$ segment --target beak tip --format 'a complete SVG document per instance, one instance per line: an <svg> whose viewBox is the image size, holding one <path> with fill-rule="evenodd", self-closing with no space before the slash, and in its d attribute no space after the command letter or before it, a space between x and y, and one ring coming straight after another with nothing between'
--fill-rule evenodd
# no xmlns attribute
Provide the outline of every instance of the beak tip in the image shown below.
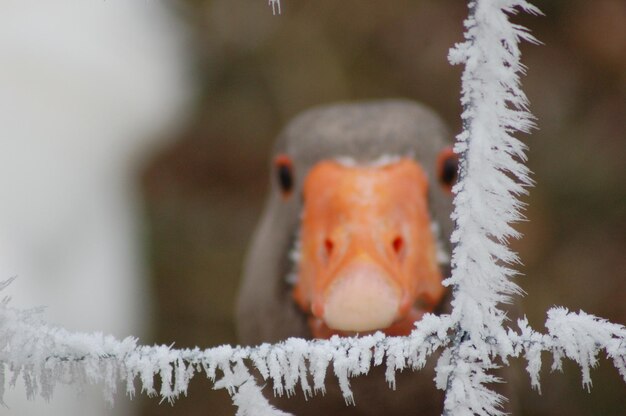
<svg viewBox="0 0 626 416"><path fill-rule="evenodd" d="M370 264L358 264L348 269L330 289L324 305L323 321L332 329L347 331L368 331L386 328L392 324L398 315L400 303L398 291L391 283L387 275L376 267Z"/></svg>

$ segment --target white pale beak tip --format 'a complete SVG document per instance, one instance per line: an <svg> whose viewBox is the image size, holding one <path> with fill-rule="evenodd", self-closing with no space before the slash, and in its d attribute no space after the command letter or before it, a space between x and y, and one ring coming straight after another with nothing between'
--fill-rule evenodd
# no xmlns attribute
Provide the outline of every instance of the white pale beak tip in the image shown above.
<svg viewBox="0 0 626 416"><path fill-rule="evenodd" d="M365 263L349 269L330 289L325 303L323 319L328 327L336 330L360 332L387 328L393 323L397 316L400 302L398 291L393 287L385 273L376 267Z"/></svg>

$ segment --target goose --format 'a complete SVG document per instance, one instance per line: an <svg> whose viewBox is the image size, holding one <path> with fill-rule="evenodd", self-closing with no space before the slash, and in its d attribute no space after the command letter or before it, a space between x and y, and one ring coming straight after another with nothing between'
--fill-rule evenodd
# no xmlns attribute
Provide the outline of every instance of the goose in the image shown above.
<svg viewBox="0 0 626 416"><path fill-rule="evenodd" d="M349 336L382 331L389 335L407 335L425 312L445 312L449 307L449 297L441 282L449 269L446 262L450 248L448 242L452 227L450 216L452 205L451 188L456 180L458 161L450 146L450 134L440 117L424 105L406 100L385 100L357 103L342 103L311 109L295 117L279 135L271 157L271 183L266 205L248 251L236 308L237 334L242 344L273 343L290 337L325 338L335 335ZM327 398L315 397L307 403L300 397L272 399L279 408L301 415L372 415L441 414L443 397L434 387L432 366L417 374L410 371L398 374L397 391L393 392L387 387L382 368L376 367L367 376L351 380L356 406L347 406L331 376L327 377Z"/></svg>

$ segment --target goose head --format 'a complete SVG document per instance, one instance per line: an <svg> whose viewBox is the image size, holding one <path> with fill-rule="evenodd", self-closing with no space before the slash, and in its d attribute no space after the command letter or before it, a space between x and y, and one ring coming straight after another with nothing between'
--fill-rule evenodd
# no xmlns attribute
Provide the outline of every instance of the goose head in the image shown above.
<svg viewBox="0 0 626 416"><path fill-rule="evenodd" d="M334 334L351 335L381 330L390 335L409 334L414 322L441 305L446 293L442 285L451 228L451 187L456 177L457 161L449 146L449 133L437 115L422 105L410 101L391 100L351 104L340 104L312 109L296 117L279 136L271 158L271 186L266 206L249 251L237 306L237 321L240 340L245 343L272 342L292 336L325 338Z"/></svg>

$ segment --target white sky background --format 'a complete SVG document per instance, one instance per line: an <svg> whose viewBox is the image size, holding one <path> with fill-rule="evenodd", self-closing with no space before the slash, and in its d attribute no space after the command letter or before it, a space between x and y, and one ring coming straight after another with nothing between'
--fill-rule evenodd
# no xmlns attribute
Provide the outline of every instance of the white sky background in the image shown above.
<svg viewBox="0 0 626 416"><path fill-rule="evenodd" d="M172 130L180 121L188 92L183 28L160 1L84 1L58 0L36 1L16 0L0 2L0 201L0 281L13 276L19 277L5 293L13 298L14 305L26 308L45 304L49 321L72 330L103 331L119 337L144 334L150 298L145 280L142 249L139 244L141 225L136 179L141 163L173 134ZM101 393L96 394L96 402L78 404L73 391L66 400L61 395L54 400L53 407L41 408L7 396L8 413L22 416L41 414L96 414L96 408L103 408ZM25 397L22 390L15 397Z"/></svg>

